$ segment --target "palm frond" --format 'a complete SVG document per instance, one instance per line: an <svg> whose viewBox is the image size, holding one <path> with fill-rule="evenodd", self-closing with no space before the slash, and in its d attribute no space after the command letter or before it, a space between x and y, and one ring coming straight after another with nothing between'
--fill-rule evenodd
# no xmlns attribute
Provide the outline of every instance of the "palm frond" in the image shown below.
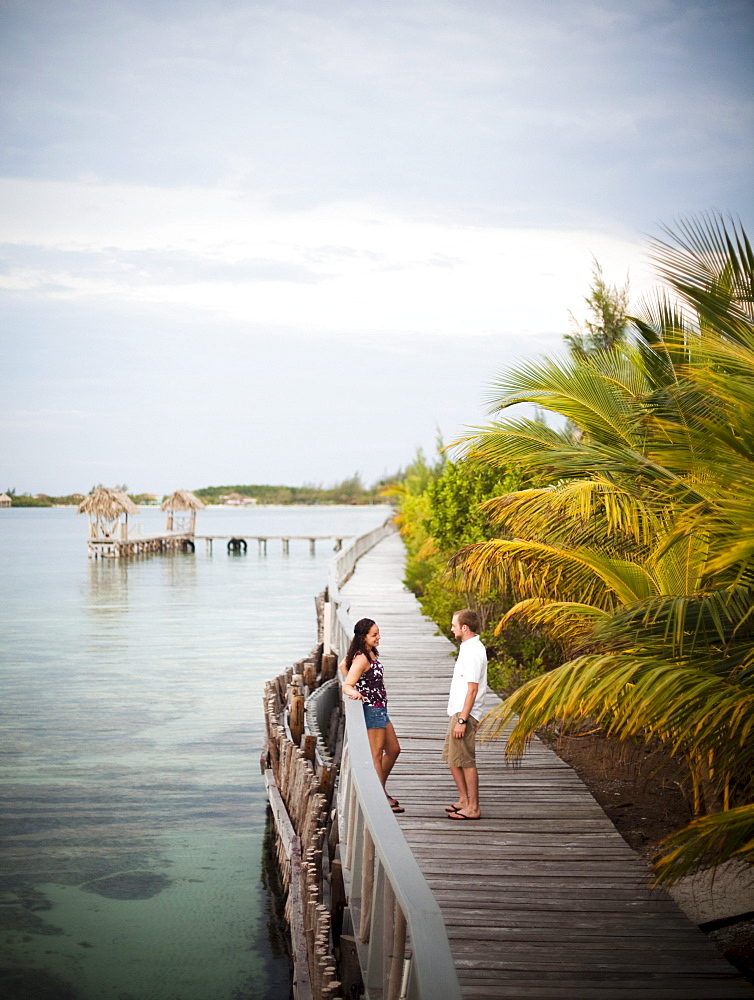
<svg viewBox="0 0 754 1000"><path fill-rule="evenodd" d="M672 287L704 292L712 291L739 304L745 309L754 303L754 285L751 278L754 273L754 254L745 232L739 222L730 217L726 218L719 213L704 213L679 219L674 226L663 226L663 230L672 242L655 240L651 249L651 256L659 272Z"/></svg>
<svg viewBox="0 0 754 1000"><path fill-rule="evenodd" d="M669 886L700 868L714 866L736 859L754 863L754 804L746 804L732 809L695 819L689 825L666 838L660 843L660 852L653 864L656 875L655 884Z"/></svg>
<svg viewBox="0 0 754 1000"><path fill-rule="evenodd" d="M573 443L569 434L563 431L551 428L540 421L521 418L503 422L495 422L485 427L473 428L477 433L457 440L450 447L461 449L468 460L484 462L494 467L505 467L511 465L523 465L535 468L547 468L553 454L573 450Z"/></svg>
<svg viewBox="0 0 754 1000"><path fill-rule="evenodd" d="M710 550L709 537L700 532L686 534L673 545L664 545L664 536L658 536L659 545L646 564L655 579L662 594L673 595L688 595L698 591L707 572Z"/></svg>
<svg viewBox="0 0 754 1000"><path fill-rule="evenodd" d="M688 361L688 350L687 343L697 332L676 298L671 298L666 290L660 288L652 297L648 296L641 300L637 308L637 314L630 319L640 337L639 343L646 346L649 350L642 350L641 354L646 370L654 376L655 386L667 385L675 381L677 368Z"/></svg>
<svg viewBox="0 0 754 1000"><path fill-rule="evenodd" d="M492 520L513 535L557 540L570 536L574 525L583 525L595 530L595 519L604 519L607 537L619 534L633 539L642 546L654 541L665 519L626 488L599 475L593 478L562 482L545 489L527 489L485 501L482 506Z"/></svg>
<svg viewBox="0 0 754 1000"><path fill-rule="evenodd" d="M618 603L629 604L656 593L656 586L642 566L632 562L611 558L603 553L583 548L568 549L524 539L492 540L463 548L452 560L452 567L461 574L467 588L498 588L526 596L569 600L575 598L586 604L594 604L607 609Z"/></svg>
<svg viewBox="0 0 754 1000"><path fill-rule="evenodd" d="M555 720L574 721L592 718L606 727L608 733L622 739L659 737L672 752L715 757L717 773L750 782L754 758L754 691L751 687L673 662L621 654L581 656L525 684L485 718L482 735L488 738L499 735L510 722L516 720L507 740L506 756L520 756L537 729Z"/></svg>
<svg viewBox="0 0 754 1000"><path fill-rule="evenodd" d="M594 631L595 624L601 622L609 622L611 617L607 611L593 605L571 602L560 602L538 598L530 598L515 604L503 617L494 630L496 635L504 634L506 625L514 621L524 621L535 627L544 627L551 639L570 649L587 641Z"/></svg>
<svg viewBox="0 0 754 1000"><path fill-rule="evenodd" d="M498 377L489 390L487 399L490 413L523 402L529 402L562 415L600 441L616 446L635 447L637 442L633 429L636 415L634 400L650 388L635 365L629 364L618 349L609 349L590 357L574 358L542 358L521 362L513 369Z"/></svg>
<svg viewBox="0 0 754 1000"><path fill-rule="evenodd" d="M690 594L661 594L616 611L598 637L615 649L643 649L650 655L683 659L688 663L698 662L699 667L726 676L747 661L747 646L751 647L754 622L754 608L751 588L740 586Z"/></svg>

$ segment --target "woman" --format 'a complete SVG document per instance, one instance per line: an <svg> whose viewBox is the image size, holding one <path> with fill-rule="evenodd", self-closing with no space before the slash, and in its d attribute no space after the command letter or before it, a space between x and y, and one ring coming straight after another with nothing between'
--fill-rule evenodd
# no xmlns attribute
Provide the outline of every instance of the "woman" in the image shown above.
<svg viewBox="0 0 754 1000"><path fill-rule="evenodd" d="M400 753L400 747L392 724L387 713L387 696L383 679L383 668L379 660L378 646L380 639L379 628L372 619L364 618L357 622L354 629L354 636L345 659L346 680L343 685L343 691L348 698L362 701L369 742L376 771L393 812L402 814L405 810L386 791L386 781Z"/></svg>

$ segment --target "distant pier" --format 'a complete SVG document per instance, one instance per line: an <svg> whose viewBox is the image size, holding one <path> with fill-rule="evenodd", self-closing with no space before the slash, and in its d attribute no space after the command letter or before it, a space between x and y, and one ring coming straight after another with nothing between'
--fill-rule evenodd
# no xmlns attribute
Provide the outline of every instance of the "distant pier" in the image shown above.
<svg viewBox="0 0 754 1000"><path fill-rule="evenodd" d="M283 555L290 555L290 541L308 540L310 555L315 556L317 541L335 540L334 550L339 553L345 539L351 539L352 535L325 534L321 535L195 534L196 513L205 506L195 495L185 490L175 491L160 505L167 515L165 529L162 533L142 534L139 526L129 529L129 515L136 515L139 509L122 490L98 487L78 507L79 512L89 515L88 551L90 558L117 558L170 551L195 552L195 540L204 539L207 555L212 554L214 541L226 542L227 552L246 553L250 541L256 541L259 555L266 555L268 541L281 541Z"/></svg>
<svg viewBox="0 0 754 1000"><path fill-rule="evenodd" d="M196 535L195 538L205 540L207 554L212 554L214 541L226 541L228 551L246 551L249 542L253 541L257 542L259 554L267 554L267 541L280 541L282 545L282 551L284 555L288 555L290 550L290 540L308 540L310 554L314 556L316 549L316 542L335 539L334 551L341 551L344 539L354 537L350 535L253 535Z"/></svg>
<svg viewBox="0 0 754 1000"><path fill-rule="evenodd" d="M118 558L177 550L195 552L194 540L197 511L205 506L195 495L185 490L177 490L163 501L161 508L167 513L165 532L143 535L139 526L129 531L129 517L138 513L139 509L124 491L99 486L78 506L78 512L89 515L88 553L90 558Z"/></svg>

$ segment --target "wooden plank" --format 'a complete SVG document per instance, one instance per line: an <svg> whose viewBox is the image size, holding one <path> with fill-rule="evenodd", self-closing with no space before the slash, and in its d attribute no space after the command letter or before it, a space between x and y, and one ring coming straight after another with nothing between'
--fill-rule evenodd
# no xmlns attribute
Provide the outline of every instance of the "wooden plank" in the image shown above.
<svg viewBox="0 0 754 1000"><path fill-rule="evenodd" d="M301 847L299 838L295 836L291 851L291 877L289 891L288 909L293 963L293 991L295 1000L312 1000L313 994L309 970L302 895Z"/></svg>
<svg viewBox="0 0 754 1000"><path fill-rule="evenodd" d="M295 831L289 817L275 780L273 773L269 768L264 771L264 777L268 798L276 827L282 843L286 856L290 861L292 848L296 837Z"/></svg>

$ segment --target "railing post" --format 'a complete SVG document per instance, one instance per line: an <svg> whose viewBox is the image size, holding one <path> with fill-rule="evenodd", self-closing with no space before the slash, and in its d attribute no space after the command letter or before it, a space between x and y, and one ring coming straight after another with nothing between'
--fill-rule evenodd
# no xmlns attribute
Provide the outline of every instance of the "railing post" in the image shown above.
<svg viewBox="0 0 754 1000"><path fill-rule="evenodd" d="M348 806L347 833L346 867L351 871L354 854L355 828L357 805L356 789L351 778L349 783Z"/></svg>
<svg viewBox="0 0 754 1000"><path fill-rule="evenodd" d="M361 941L366 944L371 942L371 935L373 915L372 908L375 874L375 858L374 843L367 827L364 828L364 841L363 858L361 874L361 916L359 934ZM370 956L372 950L370 945Z"/></svg>
<svg viewBox="0 0 754 1000"><path fill-rule="evenodd" d="M323 613L323 655L329 655L332 650L332 605L328 599L324 604Z"/></svg>
<svg viewBox="0 0 754 1000"><path fill-rule="evenodd" d="M370 934L366 983L368 988L381 990L383 986L386 953L384 945L384 906L386 878L384 869L378 858L375 862L376 873L373 879L373 892L370 910Z"/></svg>
<svg viewBox="0 0 754 1000"><path fill-rule="evenodd" d="M338 778L338 794L337 798L338 818L341 834L341 838L347 845L349 818L352 804L351 799L350 757L345 739L341 755L340 767Z"/></svg>
<svg viewBox="0 0 754 1000"><path fill-rule="evenodd" d="M390 954L389 973L386 986L385 1000L398 1000L404 968L408 961L405 954L406 948L406 920L395 896L393 896L393 926L392 945Z"/></svg>
<svg viewBox="0 0 754 1000"><path fill-rule="evenodd" d="M357 892L361 893L361 876L363 865L364 839L364 817L358 798L354 795L354 806L353 810L354 816L353 831L349 847L351 851L351 865L349 865L352 875L352 891L355 897Z"/></svg>

